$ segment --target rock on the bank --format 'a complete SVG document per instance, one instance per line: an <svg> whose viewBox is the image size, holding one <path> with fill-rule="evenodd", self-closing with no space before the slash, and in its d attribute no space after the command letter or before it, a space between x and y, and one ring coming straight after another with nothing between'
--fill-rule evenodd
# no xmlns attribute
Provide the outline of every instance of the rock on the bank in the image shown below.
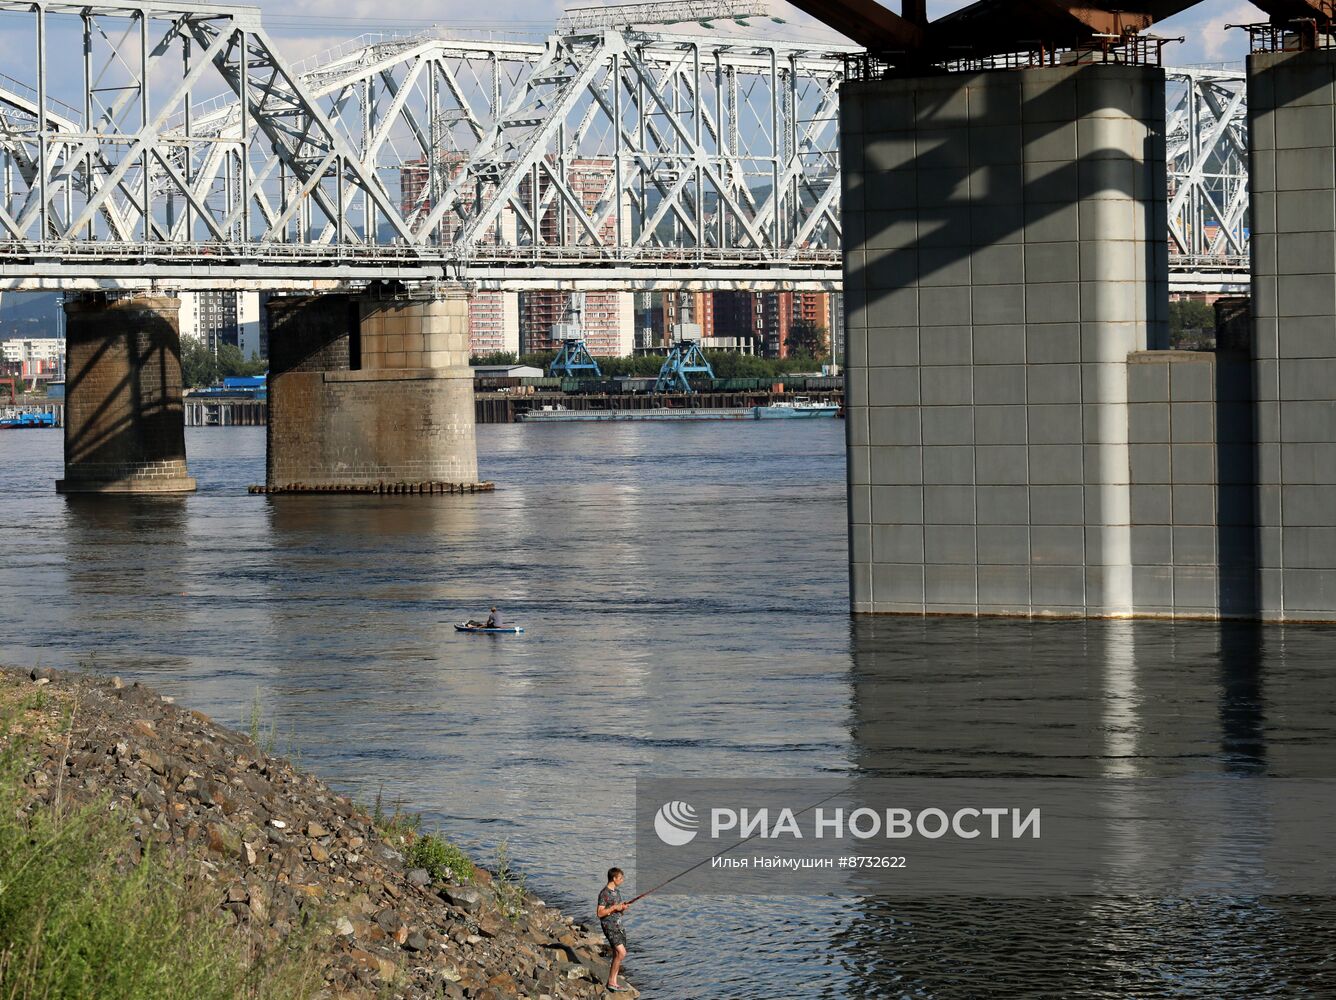
<svg viewBox="0 0 1336 1000"><path fill-rule="evenodd" d="M58 783L66 796L90 800L105 795L131 825L127 853L135 859L149 843L169 848L168 857L203 859L220 907L261 944L276 944L314 917L325 930L316 939L327 996L499 998L549 996L556 1000L602 996L607 969L598 940L575 932L561 912L532 901L512 923L497 905L485 870L471 886L433 885L427 871L403 866L404 840L388 842L364 810L283 759L266 754L246 736L218 725L202 713L183 710L141 684L54 672L42 667L26 675L0 669L0 684L10 688L45 680L43 705L29 709L21 723L41 753L25 783L32 796L51 801ZM64 712L75 708L69 732L63 730Z"/></svg>

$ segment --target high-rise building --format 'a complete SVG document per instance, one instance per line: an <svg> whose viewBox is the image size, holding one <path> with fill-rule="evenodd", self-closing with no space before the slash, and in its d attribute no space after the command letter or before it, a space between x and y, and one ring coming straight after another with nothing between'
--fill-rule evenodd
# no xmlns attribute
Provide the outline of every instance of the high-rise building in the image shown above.
<svg viewBox="0 0 1336 1000"><path fill-rule="evenodd" d="M490 291L472 291L469 297L469 330L471 355L478 356L502 352L520 354L519 332L520 328L519 309L519 294L514 292Z"/></svg>
<svg viewBox="0 0 1336 1000"><path fill-rule="evenodd" d="M622 356L631 353L637 345L635 307L631 293L610 291L585 292L580 303L570 292L554 291L520 292L519 317L521 354L553 350L562 338L576 331L563 328L578 317L580 331L591 353L597 356ZM615 166L611 157L591 157L568 161L564 169L569 191L578 201L587 219L596 217ZM557 202L542 215L539 231L544 244L577 245L586 234L585 223L580 222L571 206ZM600 239L611 242L616 238L616 222L611 212L598 229ZM534 203L534 188L531 179L525 178L519 186L519 200L528 206ZM549 175L540 172L537 194L541 202L552 190ZM629 219L629 213L623 212L622 219Z"/></svg>
<svg viewBox="0 0 1336 1000"><path fill-rule="evenodd" d="M401 214L414 226L430 212L434 206L431 188L432 181L425 156L404 163L400 166ZM446 150L437 156L436 195L442 194L449 185L456 180L467 164L467 154L456 150ZM436 230L438 242L445 244L450 242L463 224L460 212L452 210L444 214ZM466 214L474 203L475 191L469 184L460 187L458 206Z"/></svg>
<svg viewBox="0 0 1336 1000"><path fill-rule="evenodd" d="M761 345L761 352L768 357L783 358L789 355L788 341L791 328L796 321L803 321L824 329L829 336L830 311L829 294L825 292L768 291L757 293L757 330Z"/></svg>
<svg viewBox="0 0 1336 1000"><path fill-rule="evenodd" d="M42 376L53 376L59 373L62 367L66 341L62 338L27 338L17 337L0 342L0 360L4 361L4 374L27 378Z"/></svg>
<svg viewBox="0 0 1336 1000"><path fill-rule="evenodd" d="M755 337L756 324L756 300L755 293L740 291L717 291L712 293L714 324L714 335L721 337Z"/></svg>
<svg viewBox="0 0 1336 1000"><path fill-rule="evenodd" d="M662 351L677 335L698 339L705 348L735 350L750 354L757 352L757 293L741 291L679 291L638 293L636 311L636 349L640 351Z"/></svg>
<svg viewBox="0 0 1336 1000"><path fill-rule="evenodd" d="M555 350L563 338L577 335L583 337L591 354L598 356L623 356L632 353L635 346L635 313L632 293L612 291L577 293L551 291L519 292L520 354Z"/></svg>
<svg viewBox="0 0 1336 1000"><path fill-rule="evenodd" d="M828 294L829 304L829 317L828 334L831 347L831 355L836 365L843 366L847 363L845 356L846 351L844 305L842 292L832 292Z"/></svg>
<svg viewBox="0 0 1336 1000"><path fill-rule="evenodd" d="M634 302L635 327L634 348L636 352L649 352L660 348L664 342L664 315L661 303L661 294L656 292L636 292Z"/></svg>
<svg viewBox="0 0 1336 1000"><path fill-rule="evenodd" d="M715 319L713 293L680 290L662 294L661 302L664 318L663 326L668 343L680 337L699 340L714 336Z"/></svg>
<svg viewBox="0 0 1336 1000"><path fill-rule="evenodd" d="M257 291L184 291L180 293L181 305L179 319L181 335L201 339L212 353L216 355L223 344L236 346L245 358L268 358L268 333L264 305L265 295Z"/></svg>

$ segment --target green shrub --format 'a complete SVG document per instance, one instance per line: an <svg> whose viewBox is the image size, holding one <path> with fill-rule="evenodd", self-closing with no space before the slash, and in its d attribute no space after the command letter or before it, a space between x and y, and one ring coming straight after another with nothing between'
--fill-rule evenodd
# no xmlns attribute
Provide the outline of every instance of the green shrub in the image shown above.
<svg viewBox="0 0 1336 1000"><path fill-rule="evenodd" d="M493 893L498 906L508 919L513 923L517 922L522 914L525 895L525 876L512 868L508 854L508 844L504 840L497 846L497 865L492 881Z"/></svg>
<svg viewBox="0 0 1336 1000"><path fill-rule="evenodd" d="M398 800L394 803L393 813L385 813L382 786L377 792L371 812L372 823L383 838L392 842L402 842L419 831L421 823L421 814L404 812L402 808L402 801Z"/></svg>
<svg viewBox="0 0 1336 1000"><path fill-rule="evenodd" d="M409 867L425 869L434 882L465 883L472 881L474 874L474 865L462 850L439 836L430 834L419 837L409 848L405 857Z"/></svg>

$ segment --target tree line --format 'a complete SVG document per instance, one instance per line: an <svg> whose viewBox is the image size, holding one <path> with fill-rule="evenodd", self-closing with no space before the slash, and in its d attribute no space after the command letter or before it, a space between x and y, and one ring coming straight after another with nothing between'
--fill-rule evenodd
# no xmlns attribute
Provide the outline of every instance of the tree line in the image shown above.
<svg viewBox="0 0 1336 1000"><path fill-rule="evenodd" d="M237 345L223 343L215 356L201 338L183 337L181 341L181 361L183 385L189 388L198 388L218 384L226 377L264 375L268 369L268 360L255 357L246 359Z"/></svg>

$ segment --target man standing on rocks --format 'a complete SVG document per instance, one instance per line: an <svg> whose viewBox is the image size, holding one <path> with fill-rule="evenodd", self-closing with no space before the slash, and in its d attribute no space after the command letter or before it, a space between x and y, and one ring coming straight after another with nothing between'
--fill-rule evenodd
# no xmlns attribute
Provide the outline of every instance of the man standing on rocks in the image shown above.
<svg viewBox="0 0 1336 1000"><path fill-rule="evenodd" d="M626 910L628 904L621 901L619 887L624 881L624 873L620 868L614 867L607 871L607 884L598 895L596 912L613 953L607 984L608 992L621 992L627 988L618 984L618 976L621 965L627 953L625 933L621 925L620 914Z"/></svg>

